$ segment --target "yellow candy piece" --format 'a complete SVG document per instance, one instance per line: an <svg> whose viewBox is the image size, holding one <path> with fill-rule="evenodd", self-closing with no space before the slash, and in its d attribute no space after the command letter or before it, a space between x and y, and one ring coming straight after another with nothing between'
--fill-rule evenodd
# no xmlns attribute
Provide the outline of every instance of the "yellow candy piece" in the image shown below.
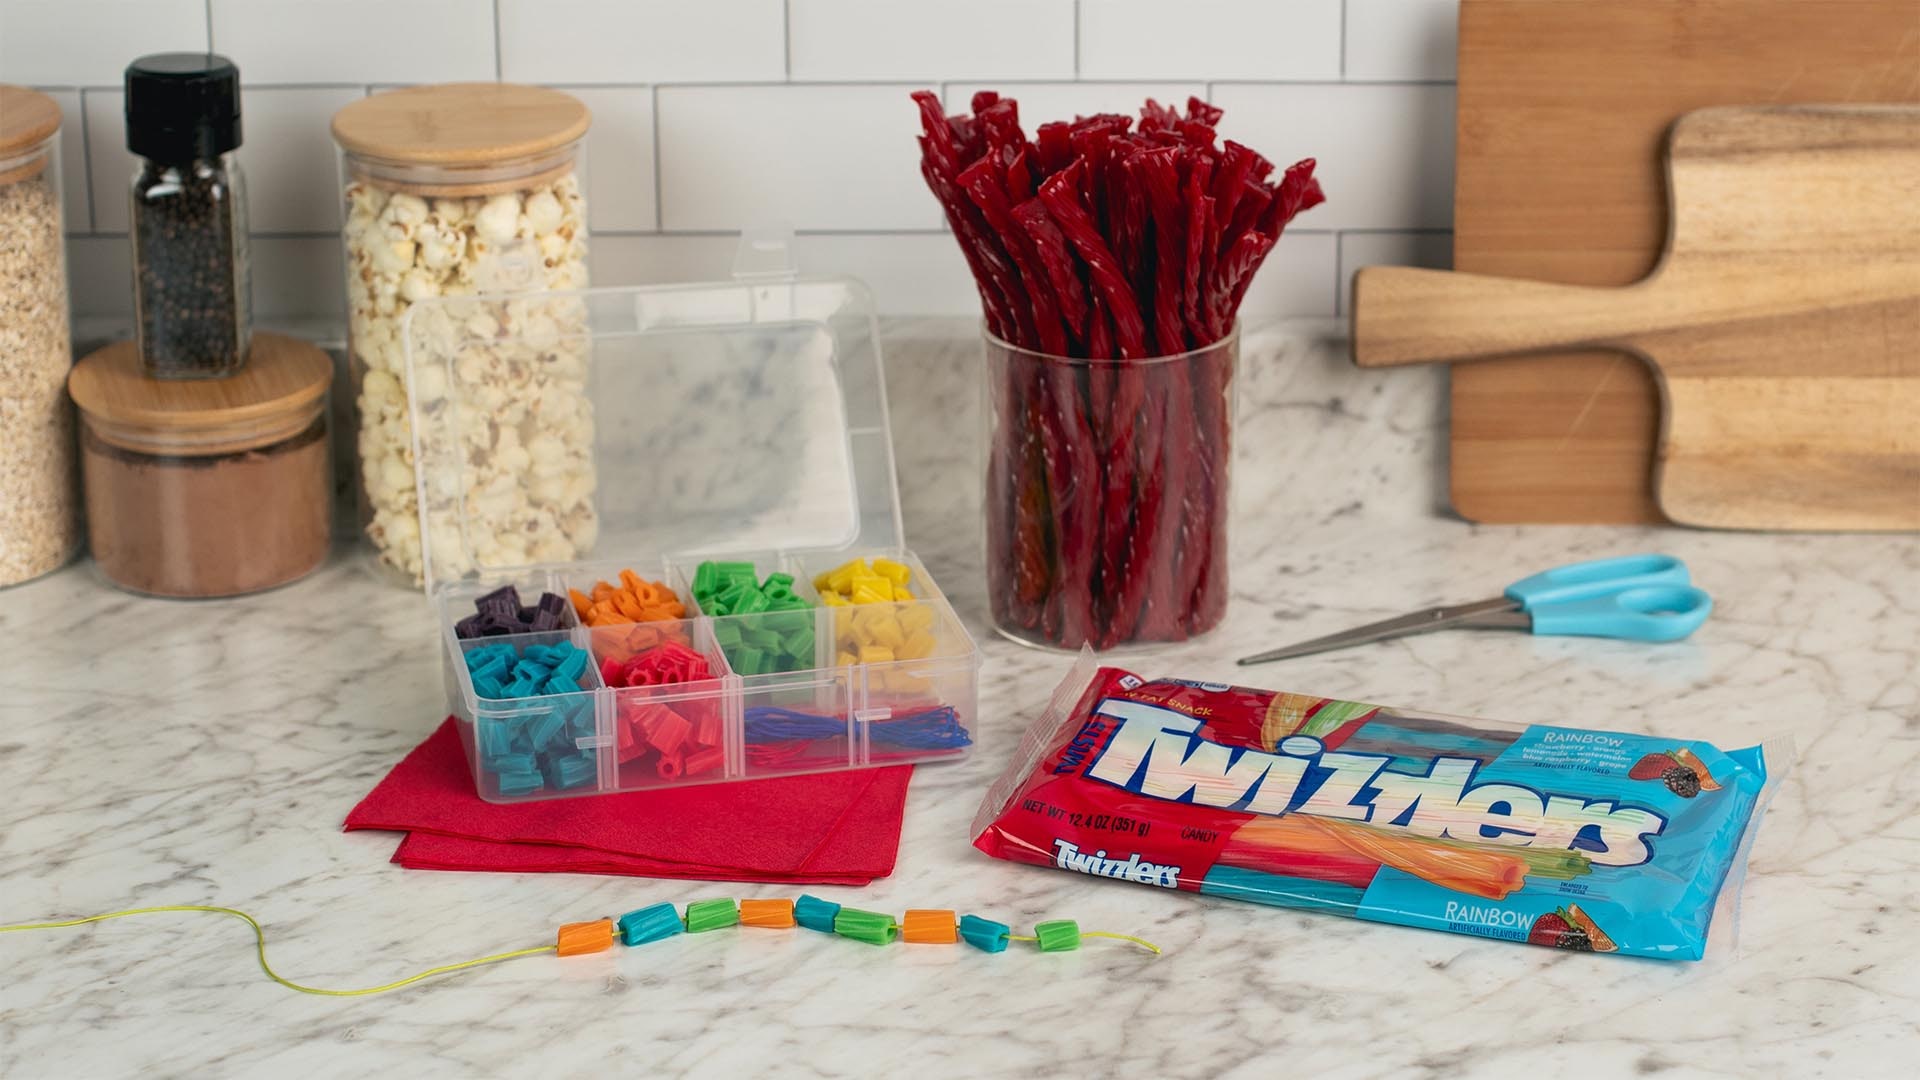
<svg viewBox="0 0 1920 1080"><path fill-rule="evenodd" d="M854 588L851 598L853 603L860 604L886 603L891 601L891 590L883 593L874 587L864 584Z"/></svg>
<svg viewBox="0 0 1920 1080"><path fill-rule="evenodd" d="M894 661L895 657L892 650L883 646L869 645L860 649L859 660L861 664L873 664L888 663Z"/></svg>
<svg viewBox="0 0 1920 1080"><path fill-rule="evenodd" d="M913 601L915 598L911 591L904 585L897 584L892 587L892 599L896 602Z"/></svg>
<svg viewBox="0 0 1920 1080"><path fill-rule="evenodd" d="M834 665L836 667L843 667L857 664L859 661L858 657L852 652L842 650L837 653Z"/></svg>
<svg viewBox="0 0 1920 1080"><path fill-rule="evenodd" d="M850 563L836 569L828 574L828 586L833 591L845 595L851 591L853 582L853 571Z"/></svg>
<svg viewBox="0 0 1920 1080"><path fill-rule="evenodd" d="M927 629L918 629L909 634L895 652L903 659L923 659L932 655L937 644L934 637Z"/></svg>
<svg viewBox="0 0 1920 1080"><path fill-rule="evenodd" d="M823 594L827 593L830 589L830 572L824 572L815 576L812 580L812 584L817 591Z"/></svg>
<svg viewBox="0 0 1920 1080"><path fill-rule="evenodd" d="M821 591L821 601L824 606L833 607L840 607L847 606L848 602L837 593L830 591Z"/></svg>
<svg viewBox="0 0 1920 1080"><path fill-rule="evenodd" d="M911 570L905 565L895 561L883 558L874 560L872 564L874 571L890 580L894 585L905 586L911 578Z"/></svg>
<svg viewBox="0 0 1920 1080"><path fill-rule="evenodd" d="M907 635L896 618L888 613L882 617L869 621L867 628L874 644L883 646L897 651L907 639Z"/></svg>
<svg viewBox="0 0 1920 1080"><path fill-rule="evenodd" d="M935 621L935 613L930 605L915 605L900 610L899 620L909 633L918 630L930 630Z"/></svg>

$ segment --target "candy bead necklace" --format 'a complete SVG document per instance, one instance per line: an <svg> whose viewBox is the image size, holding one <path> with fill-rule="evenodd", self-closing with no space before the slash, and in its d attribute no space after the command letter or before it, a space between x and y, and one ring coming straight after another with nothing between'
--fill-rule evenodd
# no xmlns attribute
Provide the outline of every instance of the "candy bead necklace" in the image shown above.
<svg viewBox="0 0 1920 1080"><path fill-rule="evenodd" d="M433 967L402 979L366 988L334 989L307 986L281 976L267 962L265 929L253 916L237 909L212 905L167 905L124 910L65 920L0 926L0 933L67 928L133 916L183 912L218 914L245 921L254 933L258 963L269 979L291 990L312 995L343 997L382 994L440 975L548 952L563 957L607 951L617 940L630 947L660 941L682 933L695 934L738 926L778 929L801 927L875 945L888 945L896 939L912 944L954 944L962 940L984 952L1005 952L1010 942L1034 943L1042 953L1075 951L1089 938L1105 938L1134 943L1158 956L1160 948L1138 937L1106 931L1082 931L1074 920L1058 919L1037 924L1032 935L1015 935L1008 924L946 909L910 909L898 920L889 914L855 909L805 894L798 899L712 899L689 902L681 914L670 903L657 903L620 916L560 925L554 942Z"/></svg>

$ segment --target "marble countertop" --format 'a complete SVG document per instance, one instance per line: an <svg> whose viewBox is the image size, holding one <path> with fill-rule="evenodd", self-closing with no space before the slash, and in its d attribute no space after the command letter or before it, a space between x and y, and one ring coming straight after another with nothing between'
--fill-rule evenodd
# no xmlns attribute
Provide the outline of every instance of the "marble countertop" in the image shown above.
<svg viewBox="0 0 1920 1080"><path fill-rule="evenodd" d="M1127 659L1146 673L1232 678L1235 655L1430 602L1476 598L1530 570L1577 558L1659 549L1686 558L1718 607L1691 641L1663 646L1468 631L1433 635L1260 668L1260 684L1486 717L1682 734L1731 747L1791 734L1801 755L1760 830L1745 884L1738 943L1692 965L1571 954L1143 889L987 860L966 841L976 804L1068 661L998 641L985 626L974 496L976 346L961 323L891 323L888 371L908 537L957 602L983 650L980 751L963 764L920 769L913 781L897 873L867 889L811 890L861 907L953 906L1024 924L1055 915L1147 936L1167 949L1158 959L1117 945L1062 955L855 946L811 934L719 935L581 958L516 961L375 999L323 999L285 992L260 976L244 926L195 915L0 938L0 1076L408 1075L999 1076L1906 1076L1920 1047L1920 554L1912 536L1762 535L1647 528L1471 526L1444 511L1444 372L1355 372L1323 324L1291 324L1248 335L1240 381L1231 610L1211 639ZM340 832L343 814L445 714L434 626L420 597L378 583L344 552L307 581L252 599L184 604L134 598L101 585L85 565L0 593L1 923L167 903L226 903L264 918L276 966L298 980L347 985L549 936L559 921L712 895L792 895L787 889L616 878L407 872L390 864L392 834Z"/></svg>

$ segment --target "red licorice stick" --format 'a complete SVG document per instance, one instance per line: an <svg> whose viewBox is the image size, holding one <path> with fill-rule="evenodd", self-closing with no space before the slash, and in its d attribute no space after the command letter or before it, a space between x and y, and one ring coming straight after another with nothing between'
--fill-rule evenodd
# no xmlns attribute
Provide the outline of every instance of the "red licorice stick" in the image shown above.
<svg viewBox="0 0 1920 1080"><path fill-rule="evenodd" d="M1124 275L1076 194L1082 175L1082 165L1077 162L1066 170L1054 175L1040 186L1039 196L1054 221L1085 263L1091 287L1100 293L1113 320L1116 344L1121 358L1136 359L1145 357L1144 328L1139 308Z"/></svg>
<svg viewBox="0 0 1920 1080"><path fill-rule="evenodd" d="M1048 277L1061 314L1071 334L1079 341L1085 342L1089 335L1090 307L1085 289L1075 271L1071 251L1063 234L1048 215L1043 203L1038 198L1030 198L1013 208L1013 216L1032 244L1035 255Z"/></svg>
<svg viewBox="0 0 1920 1080"><path fill-rule="evenodd" d="M949 222L977 276L983 298L997 300L987 308L990 326L997 322L996 336L1030 348L1034 337L1031 322L1019 293L1017 278L1000 245L991 238L985 223L952 178L939 173L931 158L922 161L922 174L945 210Z"/></svg>
<svg viewBox="0 0 1920 1080"><path fill-rule="evenodd" d="M1182 193L1188 216L1185 235L1185 264L1182 271L1182 319L1192 346L1201 347L1208 339L1200 314L1200 284L1204 270L1210 215L1214 200L1204 194L1211 178L1212 164L1204 158L1199 158L1191 165Z"/></svg>
<svg viewBox="0 0 1920 1080"><path fill-rule="evenodd" d="M958 182L993 230L1000 236L1013 263L1030 307L1029 312L1036 336L1028 346L1048 355L1065 356L1067 352L1066 334L1057 307L1024 231L1014 222L1006 192L999 178L1000 171L991 154L961 172Z"/></svg>
<svg viewBox="0 0 1920 1080"><path fill-rule="evenodd" d="M1078 406L1072 370L1062 362L1042 362L1044 379L1053 399L1039 411L1045 426L1045 456L1049 470L1056 523L1056 596L1060 603L1059 643L1070 648L1092 641L1094 613L1092 586L1094 526L1098 519L1098 500L1095 494L1097 468L1091 435L1083 410Z"/></svg>

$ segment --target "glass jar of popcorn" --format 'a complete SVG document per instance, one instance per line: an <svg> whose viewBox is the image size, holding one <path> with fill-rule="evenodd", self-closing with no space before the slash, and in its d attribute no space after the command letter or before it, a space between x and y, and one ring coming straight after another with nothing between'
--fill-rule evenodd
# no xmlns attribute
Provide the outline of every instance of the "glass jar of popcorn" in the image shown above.
<svg viewBox="0 0 1920 1080"><path fill-rule="evenodd" d="M584 317L579 303L544 294L588 285L586 208L575 166L591 113L577 98L545 88L490 83L422 86L375 94L336 112L331 128L342 155L351 374L358 415L357 451L362 524L380 564L407 582L421 580L423 517L430 537L461 531L432 525L468 521L462 502L485 500L489 535L467 537L467 556L487 567L565 561L586 555L595 537L592 404L586 399L587 347L584 335L568 331ZM405 318L414 302L435 296L530 293L526 302L492 308L527 325L493 328L503 340L534 331L551 345L533 354L518 348L464 356L462 362L498 404L494 422L461 432L466 466L461 490L431 493L423 514L416 490L411 419L434 416L444 405L446 382L428 372L406 387ZM437 574L457 576L459 552L435 552Z"/></svg>
<svg viewBox="0 0 1920 1080"><path fill-rule="evenodd" d="M61 113L54 99L25 88L0 84L0 587L28 580L62 567L76 552L82 537L75 463L73 413L64 388L71 357L59 162Z"/></svg>

